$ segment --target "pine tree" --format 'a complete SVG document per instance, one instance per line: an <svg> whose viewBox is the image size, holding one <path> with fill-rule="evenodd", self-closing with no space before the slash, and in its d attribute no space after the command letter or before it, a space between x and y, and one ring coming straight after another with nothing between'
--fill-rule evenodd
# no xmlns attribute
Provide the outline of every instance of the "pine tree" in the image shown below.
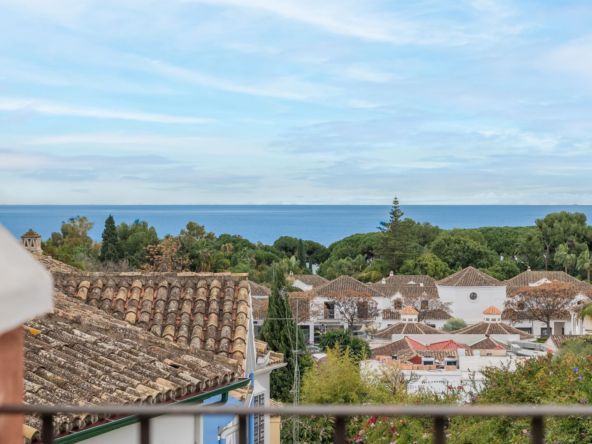
<svg viewBox="0 0 592 444"><path fill-rule="evenodd" d="M283 271L276 265L273 265L273 276L272 291L269 300L267 317L262 326L259 337L268 344L271 350L282 353L288 365L271 373L271 398L287 402L292 400L293 379L295 364L295 334L297 338L299 354L298 358L301 375L311 365L310 358L306 353L304 335L293 319L286 292L286 281Z"/></svg>
<svg viewBox="0 0 592 444"><path fill-rule="evenodd" d="M103 262L117 262L120 258L120 245L117 230L113 216L109 215L105 222L105 226L102 235L102 242L100 256L100 260Z"/></svg>
<svg viewBox="0 0 592 444"><path fill-rule="evenodd" d="M304 270L308 269L307 268L306 261L306 252L303 240L299 239L297 251L298 259L300 267Z"/></svg>
<svg viewBox="0 0 592 444"><path fill-rule="evenodd" d="M381 222L379 228L383 234L382 243L379 249L380 256L387 261L393 271L398 271L405 260L411 255L412 251L413 236L412 229L413 221L407 219L403 219L404 213L401 209L398 198L394 197L388 222Z"/></svg>

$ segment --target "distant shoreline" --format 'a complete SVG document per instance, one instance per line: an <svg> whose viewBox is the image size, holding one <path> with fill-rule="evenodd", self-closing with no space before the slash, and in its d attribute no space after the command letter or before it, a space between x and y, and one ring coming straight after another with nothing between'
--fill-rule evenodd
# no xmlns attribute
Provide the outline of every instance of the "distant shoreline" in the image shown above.
<svg viewBox="0 0 592 444"><path fill-rule="evenodd" d="M377 231L380 222L388 219L389 205L214 205L53 205L0 205L0 223L8 228L15 236L19 236L30 228L36 229L45 240L54 231L59 231L62 222L73 216L86 216L95 224L90 234L96 240L100 239L104 221L109 214L113 214L117 223L122 222L130 223L137 219L144 220L155 227L159 235L176 234L190 221L197 222L218 235L224 233L240 235L253 242L259 241L267 244L284 235L313 240L328 245L351 234ZM516 227L533 226L536 219L557 211L583 212L592 221L592 205L509 205L401 205L405 215L419 222L427 222L445 229L511 226Z"/></svg>

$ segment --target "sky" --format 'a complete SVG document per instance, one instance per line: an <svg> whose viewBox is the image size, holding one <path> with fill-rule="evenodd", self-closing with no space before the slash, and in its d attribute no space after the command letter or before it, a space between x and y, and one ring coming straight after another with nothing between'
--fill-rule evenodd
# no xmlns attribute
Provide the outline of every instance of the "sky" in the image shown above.
<svg viewBox="0 0 592 444"><path fill-rule="evenodd" d="M160 0L0 0L0 204L388 204L395 194L405 204L592 204L592 5L591 1L387 0Z"/></svg>

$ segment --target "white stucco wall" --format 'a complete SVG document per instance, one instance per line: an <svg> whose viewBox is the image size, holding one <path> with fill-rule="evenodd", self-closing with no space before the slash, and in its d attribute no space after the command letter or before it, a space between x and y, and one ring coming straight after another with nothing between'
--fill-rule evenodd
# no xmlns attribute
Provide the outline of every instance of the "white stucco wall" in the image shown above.
<svg viewBox="0 0 592 444"><path fill-rule="evenodd" d="M448 303L453 317L464 319L467 324L479 323L483 318L483 311L488 307L493 305L503 311L506 295L506 286L468 287L454 287L437 285L439 296L443 303ZM471 300L469 296L473 292L477 294L476 300Z"/></svg>
<svg viewBox="0 0 592 444"><path fill-rule="evenodd" d="M151 444L200 444L200 441L195 439L195 418L190 416L163 416L152 419L151 424ZM139 424L133 424L128 426L117 429L101 435L90 438L84 441L85 444L127 444L139 442Z"/></svg>

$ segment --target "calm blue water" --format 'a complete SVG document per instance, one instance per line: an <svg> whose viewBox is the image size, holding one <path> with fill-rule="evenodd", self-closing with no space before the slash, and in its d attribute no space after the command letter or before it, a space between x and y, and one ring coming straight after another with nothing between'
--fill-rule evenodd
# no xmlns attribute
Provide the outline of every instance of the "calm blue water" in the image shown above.
<svg viewBox="0 0 592 444"><path fill-rule="evenodd" d="M317 241L327 245L350 234L375 231L380 221L388 219L389 206L322 206L274 205L257 206L251 205L240 206L226 205L164 206L28 206L0 205L0 223L9 229L16 237L32 227L46 239L53 231L58 231L62 222L73 216L84 215L96 224L90 235L99 240L105 218L112 213L117 222L132 222L137 219L146 220L157 229L159 235L176 234L189 221L198 222L217 234L225 233L238 234L252 241L271 243L281 235L288 235ZM466 228L486 226L520 226L533 225L535 220L549 213L562 210L584 212L592 221L592 205L576 206L479 205L467 206L441 205L411 205L402 207L406 215L418 221L431 223L444 228Z"/></svg>

